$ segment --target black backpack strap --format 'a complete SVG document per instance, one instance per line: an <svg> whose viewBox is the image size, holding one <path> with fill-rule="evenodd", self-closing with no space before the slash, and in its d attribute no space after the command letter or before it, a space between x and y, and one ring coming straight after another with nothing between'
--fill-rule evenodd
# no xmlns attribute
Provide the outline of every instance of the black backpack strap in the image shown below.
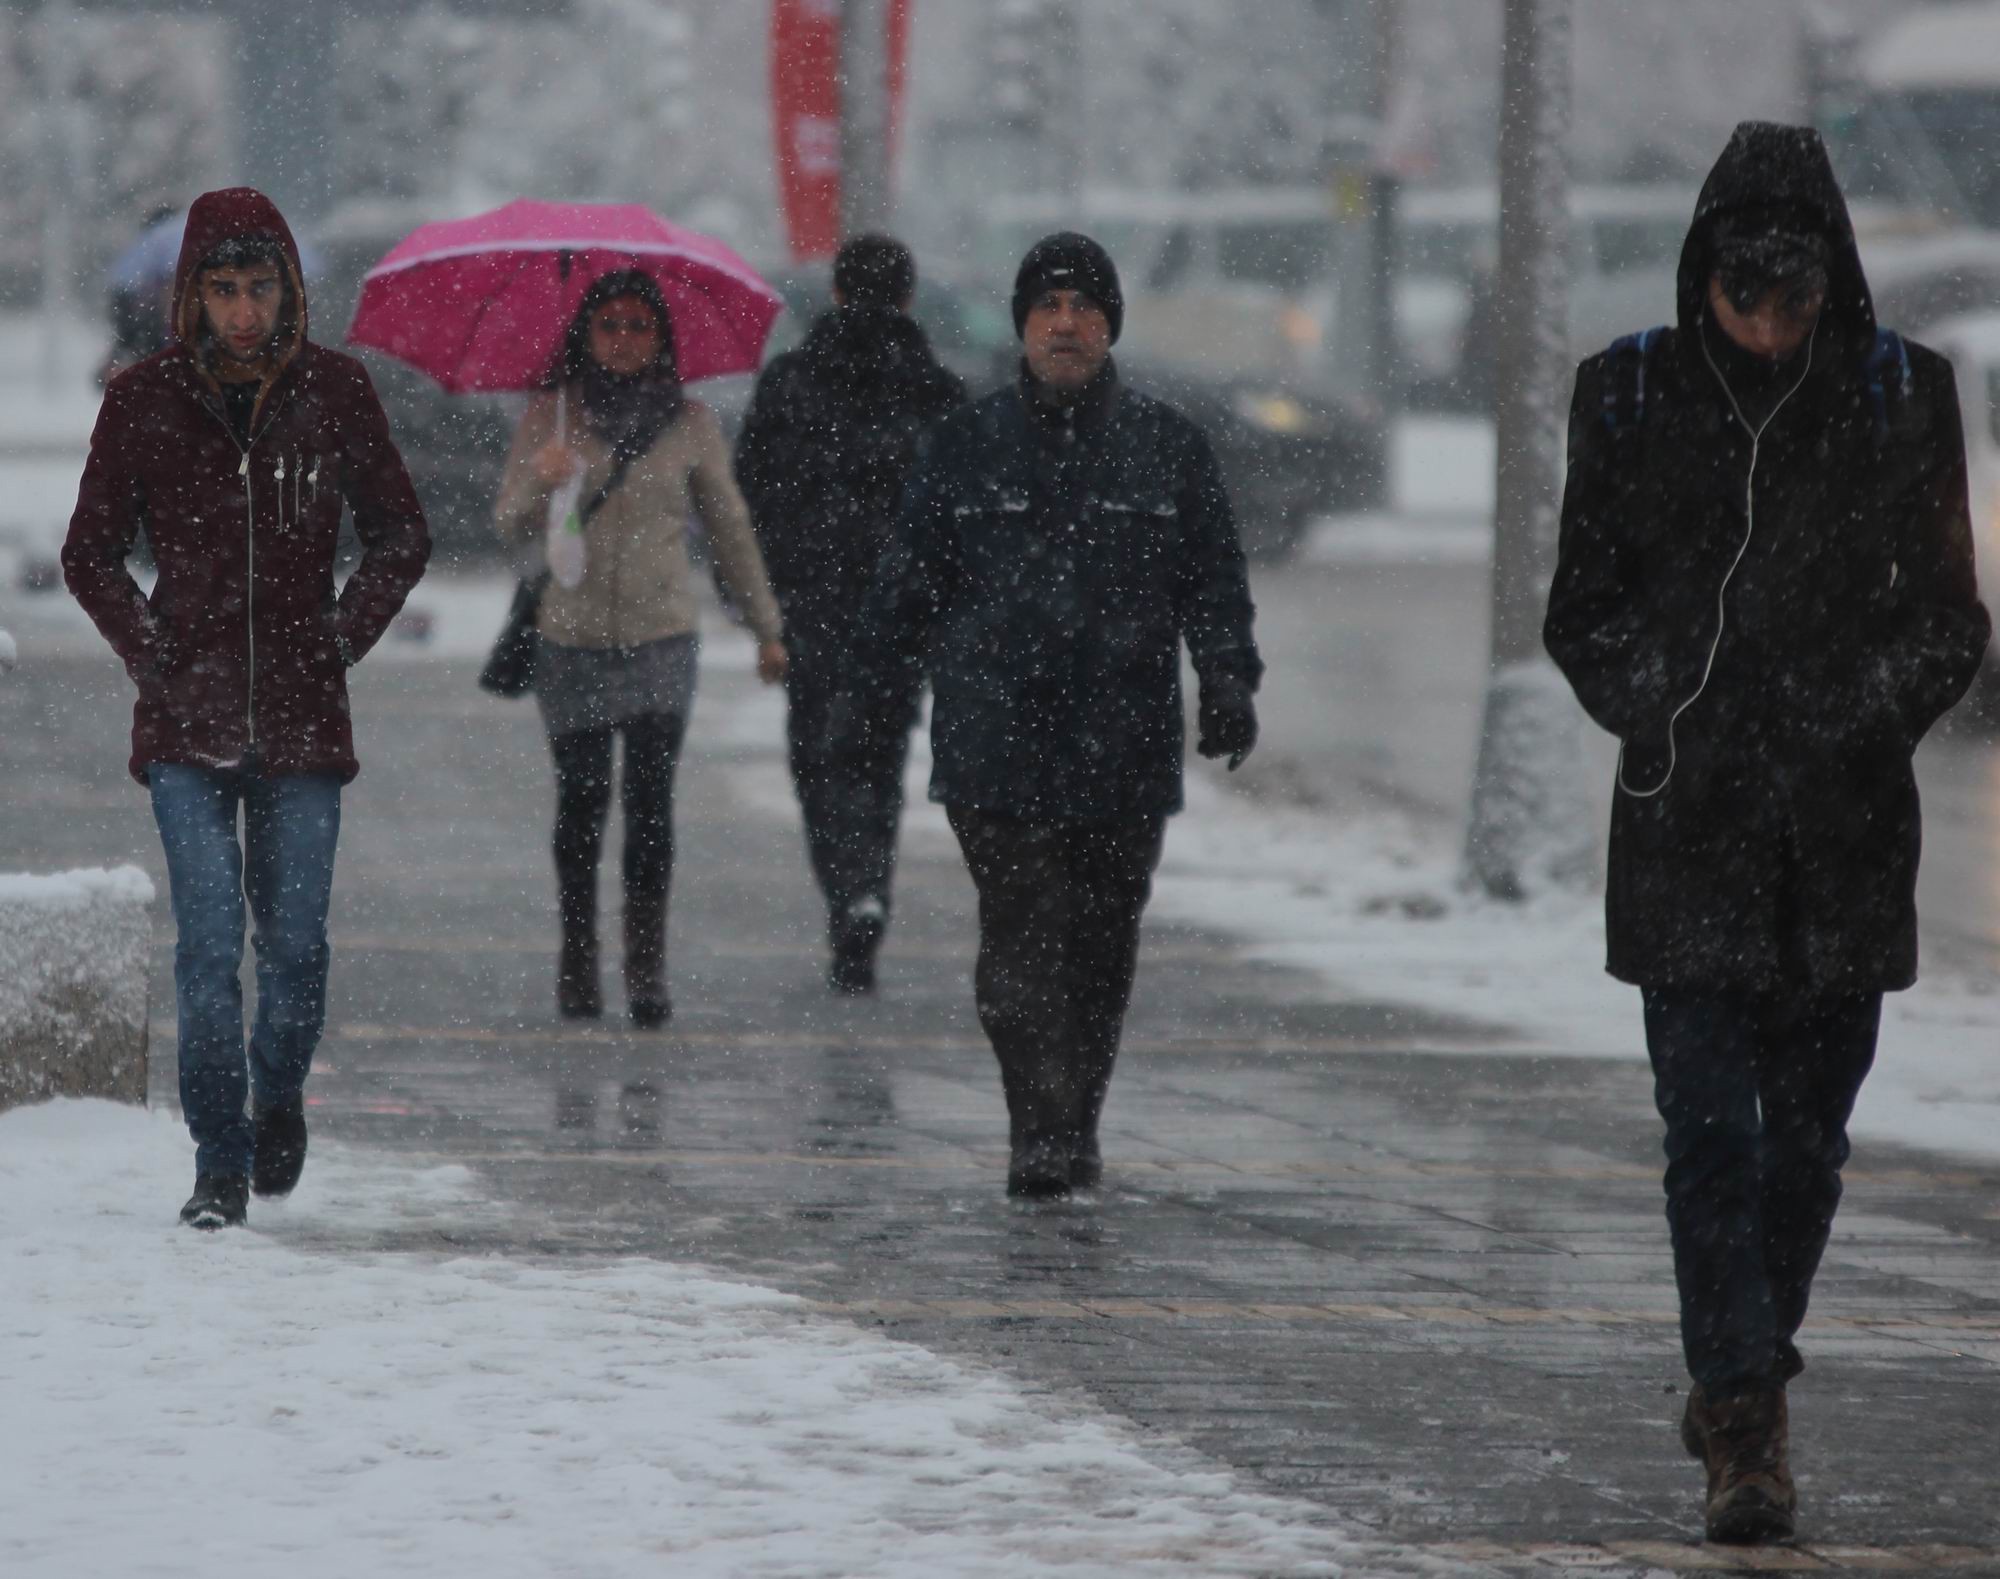
<svg viewBox="0 0 2000 1579"><path fill-rule="evenodd" d="M1607 350L1615 375L1607 382L1603 398L1602 417L1606 428L1614 433L1626 429L1637 429L1643 422L1647 391L1648 360L1655 341L1664 332L1664 325L1619 337Z"/></svg>
<svg viewBox="0 0 2000 1579"><path fill-rule="evenodd" d="M605 479L581 506L579 512L580 521L587 524L608 499L622 484L632 464L639 457L629 454L621 454L615 459L613 467Z"/></svg>

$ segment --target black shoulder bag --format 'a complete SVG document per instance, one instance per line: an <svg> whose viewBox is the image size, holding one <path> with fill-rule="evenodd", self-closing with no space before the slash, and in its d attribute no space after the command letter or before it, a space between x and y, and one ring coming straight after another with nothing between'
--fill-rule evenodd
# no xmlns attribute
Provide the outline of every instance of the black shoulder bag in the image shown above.
<svg viewBox="0 0 2000 1579"><path fill-rule="evenodd" d="M519 580L502 629L477 680L482 689L500 697L517 698L532 690L537 642L536 621L540 600L550 580L550 572L544 570L534 577ZM619 456L605 480L581 506L579 517L585 525L622 483L635 456Z"/></svg>

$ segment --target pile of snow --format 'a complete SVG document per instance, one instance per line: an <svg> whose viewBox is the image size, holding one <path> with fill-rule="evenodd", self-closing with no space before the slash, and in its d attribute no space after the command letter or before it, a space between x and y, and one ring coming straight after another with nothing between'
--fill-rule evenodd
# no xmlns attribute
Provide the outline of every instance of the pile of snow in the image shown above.
<svg viewBox="0 0 2000 1579"><path fill-rule="evenodd" d="M477 1198L465 1169L410 1169L377 1155L317 1143L298 1193L281 1206L252 1201L250 1230L197 1235L174 1222L190 1178L187 1140L166 1116L85 1101L0 1114L1 1395L8 1403L0 1466L9 1514L0 1524L0 1571L23 1573L482 1575L870 1576L1320 1574L1388 1571L1327 1528L1318 1509L1246 1490L1225 1470L1174 1449L1140 1446L1108 1416L811 1313L790 1298L640 1259L558 1264L376 1247L385 1242L445 1246L508 1234L509 1220Z"/></svg>
<svg viewBox="0 0 2000 1579"><path fill-rule="evenodd" d="M0 1105L55 1094L116 1096L128 1101L144 1101L146 1016L153 886L141 869L128 866L44 875L0 874Z"/></svg>

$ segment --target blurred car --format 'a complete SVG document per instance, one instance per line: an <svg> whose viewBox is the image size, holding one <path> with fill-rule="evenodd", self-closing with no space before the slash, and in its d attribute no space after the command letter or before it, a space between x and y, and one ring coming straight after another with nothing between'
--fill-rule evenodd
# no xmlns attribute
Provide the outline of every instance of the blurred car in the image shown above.
<svg viewBox="0 0 2000 1579"><path fill-rule="evenodd" d="M1927 226L1911 222L1905 215L1900 223L1864 214L1857 219L1858 246L1880 323L1923 338L1930 326L1946 319L2000 309L2000 232L1967 228Z"/></svg>
<svg viewBox="0 0 2000 1579"><path fill-rule="evenodd" d="M447 394L429 378L377 351L343 344L366 272L417 225L441 217L434 201L366 199L343 203L310 233L320 259L320 271L310 290L314 338L356 354L365 364L380 394L394 436L423 505L435 547L435 564L492 557L501 551L490 521L521 397Z"/></svg>
<svg viewBox="0 0 2000 1579"><path fill-rule="evenodd" d="M1495 187L1409 189L1398 200L1394 302L1399 352L1408 370L1412 405L1483 410L1491 403L1491 277L1497 262L1499 204ZM1678 257L1694 211L1697 191L1684 185L1585 185L1572 189L1569 265L1569 343L1575 357L1589 355L1623 334L1673 319Z"/></svg>
<svg viewBox="0 0 2000 1579"><path fill-rule="evenodd" d="M1248 376L1225 376L1140 357L1120 357L1121 372L1133 387L1164 400L1202 427L1212 444L1225 479L1245 554L1254 561L1274 561L1288 557L1316 516L1363 508L1379 502L1387 448L1379 415L1277 381Z"/></svg>

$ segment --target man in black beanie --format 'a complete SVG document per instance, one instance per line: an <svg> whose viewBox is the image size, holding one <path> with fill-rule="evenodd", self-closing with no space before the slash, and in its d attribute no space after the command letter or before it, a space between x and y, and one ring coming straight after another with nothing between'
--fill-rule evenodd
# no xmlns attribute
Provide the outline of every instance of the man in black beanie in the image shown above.
<svg viewBox="0 0 2000 1579"><path fill-rule="evenodd" d="M1165 818L1181 808L1184 724L1178 647L1186 641L1200 682L1200 752L1238 766L1257 741L1253 696L1261 675L1244 559L1219 471L1206 436L1176 410L1121 386L1110 352L1122 326L1123 302L1115 266L1090 237L1060 232L1034 245L1017 272L1012 314L1025 348L1018 381L941 422L905 493L898 525L871 586L858 637L864 728L925 669L934 691L932 800L944 803L979 894L978 1012L999 1062L1010 1115L1009 1194L1037 1199L1097 1185L1103 1172L1097 1131L1134 977L1140 919L1161 850Z"/></svg>

